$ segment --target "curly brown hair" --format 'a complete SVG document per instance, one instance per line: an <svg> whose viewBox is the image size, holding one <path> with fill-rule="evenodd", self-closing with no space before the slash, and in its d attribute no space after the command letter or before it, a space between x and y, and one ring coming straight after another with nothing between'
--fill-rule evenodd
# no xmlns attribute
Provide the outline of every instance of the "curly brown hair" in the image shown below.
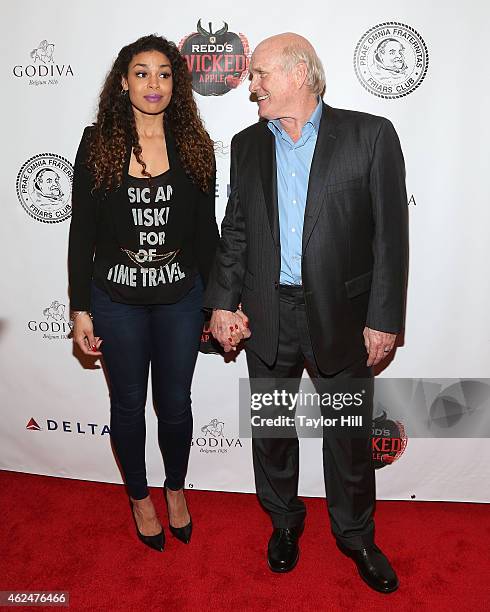
<svg viewBox="0 0 490 612"><path fill-rule="evenodd" d="M142 150L137 133L134 114L129 97L121 92L121 81L123 76L127 79L129 66L134 56L142 52L157 51L167 56L170 61L172 69L173 89L171 100L161 117L167 127L171 130L183 168L193 181L202 191L207 192L212 189L215 167L213 143L204 127L193 95L191 77L185 60L174 43L156 35L147 35L121 49L105 81L100 95L97 118L92 131L87 159L87 165L93 176L96 189L103 188L107 190L121 185L122 181L127 147L131 146L137 160L142 167L143 175L150 176L146 169L146 165L141 156Z"/></svg>

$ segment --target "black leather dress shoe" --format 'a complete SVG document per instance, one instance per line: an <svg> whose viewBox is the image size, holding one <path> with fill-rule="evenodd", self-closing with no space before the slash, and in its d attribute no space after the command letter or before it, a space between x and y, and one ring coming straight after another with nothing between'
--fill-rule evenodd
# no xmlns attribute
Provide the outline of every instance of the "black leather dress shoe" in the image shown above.
<svg viewBox="0 0 490 612"><path fill-rule="evenodd" d="M274 530L268 544L268 565L273 572L283 573L291 571L297 564L299 557L299 550L298 541L303 529L303 525L291 528L274 528Z"/></svg>
<svg viewBox="0 0 490 612"><path fill-rule="evenodd" d="M346 554L353 559L356 564L359 573L364 582L373 589L382 593L391 593L398 589L399 583L397 576L387 558L378 547L374 544L358 550L353 550L347 549L339 544L340 549Z"/></svg>

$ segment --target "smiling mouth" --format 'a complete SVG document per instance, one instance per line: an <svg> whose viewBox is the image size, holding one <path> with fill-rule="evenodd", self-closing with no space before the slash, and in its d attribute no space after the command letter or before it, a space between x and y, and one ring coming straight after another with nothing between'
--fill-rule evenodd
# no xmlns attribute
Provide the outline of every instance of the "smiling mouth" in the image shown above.
<svg viewBox="0 0 490 612"><path fill-rule="evenodd" d="M269 98L269 95L264 95L262 96L257 96L257 101L259 102L265 100Z"/></svg>

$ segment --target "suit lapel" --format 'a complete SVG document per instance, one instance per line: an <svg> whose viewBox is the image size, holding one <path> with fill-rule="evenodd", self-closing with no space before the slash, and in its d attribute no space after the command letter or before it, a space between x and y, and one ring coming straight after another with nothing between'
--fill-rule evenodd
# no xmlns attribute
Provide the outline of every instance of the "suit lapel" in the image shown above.
<svg viewBox="0 0 490 612"><path fill-rule="evenodd" d="M304 253L310 237L319 215L323 204L328 177L331 167L331 161L335 149L337 136L336 122L331 108L323 103L323 110L315 149L310 170L308 186L303 230L302 249Z"/></svg>
<svg viewBox="0 0 490 612"><path fill-rule="evenodd" d="M271 231L276 246L279 246L279 221L278 210L277 187L277 174L274 136L273 136L265 121L260 132L259 149L259 158L260 174Z"/></svg>

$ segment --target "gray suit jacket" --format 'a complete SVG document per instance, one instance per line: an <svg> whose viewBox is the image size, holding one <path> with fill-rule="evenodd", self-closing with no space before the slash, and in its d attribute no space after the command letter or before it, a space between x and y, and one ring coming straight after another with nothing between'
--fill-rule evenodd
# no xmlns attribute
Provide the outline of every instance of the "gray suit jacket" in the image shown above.
<svg viewBox="0 0 490 612"><path fill-rule="evenodd" d="M363 113L336 109L324 104L317 141L310 172L302 240L302 280L312 346L319 367L326 375L338 372L366 355L362 333L365 326L382 331L398 333L403 329L408 259L408 223L404 160L396 132L388 119ZM235 311L240 302L250 321L251 337L245 344L270 366L276 358L279 332L279 291L280 259L279 226L274 136L264 122L258 122L235 135L231 144L231 192L222 226L221 239L205 296L205 307Z"/></svg>

